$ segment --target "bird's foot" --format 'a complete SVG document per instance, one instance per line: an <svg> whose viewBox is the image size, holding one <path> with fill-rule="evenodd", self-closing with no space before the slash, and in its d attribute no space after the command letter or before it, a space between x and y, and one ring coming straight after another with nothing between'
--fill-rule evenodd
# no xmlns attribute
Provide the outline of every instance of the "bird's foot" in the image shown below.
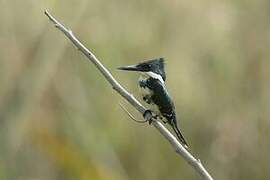
<svg viewBox="0 0 270 180"><path fill-rule="evenodd" d="M157 119L157 115L154 115L152 110L147 109L143 114L144 119L147 119L150 125L151 124L153 120L154 119L152 118Z"/></svg>

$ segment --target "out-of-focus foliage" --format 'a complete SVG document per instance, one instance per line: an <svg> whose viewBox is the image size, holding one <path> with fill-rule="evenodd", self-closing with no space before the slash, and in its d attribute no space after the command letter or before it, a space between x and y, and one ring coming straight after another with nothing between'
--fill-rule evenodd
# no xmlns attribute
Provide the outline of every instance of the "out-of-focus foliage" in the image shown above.
<svg viewBox="0 0 270 180"><path fill-rule="evenodd" d="M80 0L42 0L38 1L32 0L1 0L0 5L0 171L0 179L73 179L122 180L137 179L157 180L170 179L199 179L198 175L183 159L178 157L170 146L155 129L148 126L134 123L119 107L118 102L127 104L120 96L116 94L92 64L83 56L74 47L48 20L43 13L45 7L74 32L85 45L91 49L121 83L137 96L136 78L137 74L116 71L117 66L134 63L146 59L163 56L166 60L167 85L176 105L178 118L183 132L190 145L190 150L199 157L214 177L219 180L260 179L269 179L270 119L270 60L270 0L251 1L237 0L220 1L216 0L195 1L135 0ZM131 106L127 105L131 112L139 117Z"/></svg>

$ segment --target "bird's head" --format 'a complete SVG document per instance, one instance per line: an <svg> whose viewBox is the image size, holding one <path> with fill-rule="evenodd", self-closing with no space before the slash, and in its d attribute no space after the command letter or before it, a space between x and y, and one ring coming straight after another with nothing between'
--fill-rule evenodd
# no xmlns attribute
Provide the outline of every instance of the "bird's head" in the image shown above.
<svg viewBox="0 0 270 180"><path fill-rule="evenodd" d="M160 77L165 81L166 80L166 76L164 68L164 58L156 58L158 59L153 59L142 62L134 65L130 65L124 66L117 68L120 70L132 71L136 71L144 73L151 77L155 78Z"/></svg>

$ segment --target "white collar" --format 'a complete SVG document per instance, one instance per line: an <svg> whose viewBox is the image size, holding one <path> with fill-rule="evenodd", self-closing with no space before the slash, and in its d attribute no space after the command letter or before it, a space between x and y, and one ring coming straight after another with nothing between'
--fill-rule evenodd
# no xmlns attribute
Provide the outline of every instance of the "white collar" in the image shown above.
<svg viewBox="0 0 270 180"><path fill-rule="evenodd" d="M151 72L146 72L144 73L151 77L155 79L157 79L162 83L164 84L164 81L162 77L161 76L161 75Z"/></svg>

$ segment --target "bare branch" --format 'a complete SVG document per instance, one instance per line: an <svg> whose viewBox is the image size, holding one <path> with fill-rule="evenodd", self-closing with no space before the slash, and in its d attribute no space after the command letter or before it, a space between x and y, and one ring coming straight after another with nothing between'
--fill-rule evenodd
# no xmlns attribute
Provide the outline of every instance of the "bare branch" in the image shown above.
<svg viewBox="0 0 270 180"><path fill-rule="evenodd" d="M46 9L45 14L53 23L54 23L55 27L64 33L66 37L70 39L75 46L91 61L102 74L111 85L115 91L116 91L132 105L142 114L146 113L146 108L144 108L138 100L118 83L112 75L101 63L90 50L89 50L73 35L72 31L66 28L51 15L50 15L48 11ZM162 123L154 119L150 113L145 114L145 120L150 120L151 118L152 122L151 125L153 125L170 143L175 150L177 154L181 155L203 178L203 179L210 180L214 180L211 176L203 166L200 160L193 157L178 141L163 125Z"/></svg>

